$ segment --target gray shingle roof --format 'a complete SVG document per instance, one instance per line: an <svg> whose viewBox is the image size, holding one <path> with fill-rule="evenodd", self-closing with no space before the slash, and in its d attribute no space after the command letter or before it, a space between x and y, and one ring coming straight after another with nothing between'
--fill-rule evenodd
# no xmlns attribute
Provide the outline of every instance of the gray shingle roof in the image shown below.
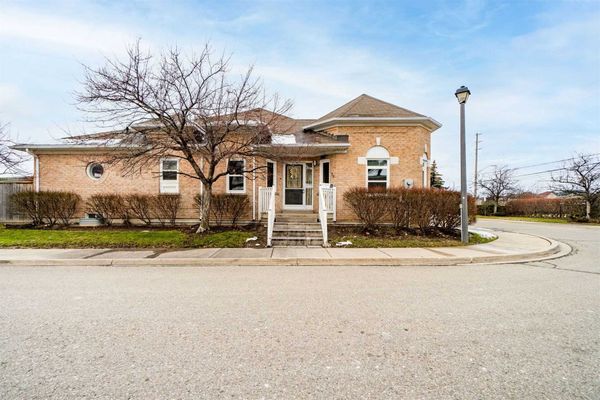
<svg viewBox="0 0 600 400"><path fill-rule="evenodd" d="M372 97L366 94L363 94L318 119L314 123L320 122L334 118L359 117L380 117L384 118L405 117L424 117L426 116Z"/></svg>

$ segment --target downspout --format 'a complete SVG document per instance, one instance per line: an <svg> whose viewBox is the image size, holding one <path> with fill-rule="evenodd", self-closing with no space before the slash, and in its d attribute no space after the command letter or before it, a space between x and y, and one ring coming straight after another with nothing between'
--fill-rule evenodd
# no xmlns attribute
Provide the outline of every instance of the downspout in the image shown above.
<svg viewBox="0 0 600 400"><path fill-rule="evenodd" d="M35 192L39 192L40 190L40 169L39 158L36 154L35 159Z"/></svg>
<svg viewBox="0 0 600 400"><path fill-rule="evenodd" d="M253 221L256 221L256 160L254 156L253 158L253 170L252 175L253 173L252 184L252 217Z"/></svg>
<svg viewBox="0 0 600 400"><path fill-rule="evenodd" d="M37 155L33 153L28 149L25 149L25 152L33 156L34 160L34 191L39 193L40 189L40 176L39 163L39 159Z"/></svg>

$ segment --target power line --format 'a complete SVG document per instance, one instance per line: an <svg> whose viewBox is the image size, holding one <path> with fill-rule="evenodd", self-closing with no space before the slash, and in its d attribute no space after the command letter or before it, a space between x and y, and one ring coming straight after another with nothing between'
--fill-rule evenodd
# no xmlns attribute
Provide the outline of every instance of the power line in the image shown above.
<svg viewBox="0 0 600 400"><path fill-rule="evenodd" d="M541 163L522 166L520 167L511 168L511 170L516 170L529 168L539 166L547 165L556 163L560 162L569 161L574 159L577 157L571 157L571 158ZM600 155L600 153L594 153L590 154L585 154L583 155L584 157Z"/></svg>
<svg viewBox="0 0 600 400"><path fill-rule="evenodd" d="M515 175L514 178L530 176L548 173L553 172L561 171L567 169L563 167L564 168L559 168L541 171L530 173L518 175Z"/></svg>
<svg viewBox="0 0 600 400"><path fill-rule="evenodd" d="M555 164L555 163L568 161L573 160L578 157L571 157L571 158L541 163L522 166L521 167L509 168L512 171L540 166ZM566 169L564 168L556 168L558 169L553 169L540 171L532 173L523 174L514 176L515 178L520 177L534 175L541 174L549 172L554 172ZM600 153L593 153L589 154L585 154L581 156L587 157L591 157L600 155ZM480 170L480 172L484 170L495 165L488 165Z"/></svg>

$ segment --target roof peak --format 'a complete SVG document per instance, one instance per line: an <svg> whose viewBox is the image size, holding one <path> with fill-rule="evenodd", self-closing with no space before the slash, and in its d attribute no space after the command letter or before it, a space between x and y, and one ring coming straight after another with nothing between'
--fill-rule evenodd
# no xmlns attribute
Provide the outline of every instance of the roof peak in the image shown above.
<svg viewBox="0 0 600 400"><path fill-rule="evenodd" d="M376 98L370 95L364 93L346 103L318 119L316 122L320 122L326 120L334 118L356 117L385 118L426 117L423 115Z"/></svg>

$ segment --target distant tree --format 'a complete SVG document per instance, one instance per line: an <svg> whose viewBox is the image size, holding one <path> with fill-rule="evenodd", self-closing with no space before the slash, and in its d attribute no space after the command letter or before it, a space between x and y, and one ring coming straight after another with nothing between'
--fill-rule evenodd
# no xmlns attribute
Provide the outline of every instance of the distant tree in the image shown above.
<svg viewBox="0 0 600 400"><path fill-rule="evenodd" d="M430 187L438 188L440 189L444 188L445 181L443 180L442 175L443 174L439 173L436 161L434 160L432 163L430 174Z"/></svg>
<svg viewBox="0 0 600 400"><path fill-rule="evenodd" d="M13 143L10 139L8 135L8 124L4 124L0 123L0 174L3 174L16 172L16 169L21 162L23 161L23 157L12 149L10 147Z"/></svg>
<svg viewBox="0 0 600 400"><path fill-rule="evenodd" d="M552 176L552 187L556 190L560 190L563 194L580 196L586 203L586 219L589 219L592 211L592 207L596 207L600 201L600 158L592 155L579 154L565 164L562 172Z"/></svg>
<svg viewBox="0 0 600 400"><path fill-rule="evenodd" d="M479 184L483 189L487 197L492 198L494 209L494 215L497 211L500 200L507 197L517 190L517 186L513 176L513 171L506 166L494 166L494 170L489 178L479 180Z"/></svg>
<svg viewBox="0 0 600 400"><path fill-rule="evenodd" d="M107 59L104 66L97 68L86 67L83 88L77 99L82 109L90 113L92 121L110 126L116 130L96 137L117 148L106 162L118 163L128 174L154 167L165 157L179 158L186 166L177 173L199 181L203 187L200 231L208 231L213 185L229 173L234 173L250 178L261 167L248 162L220 168L231 160L251 159L255 157L275 156L262 150L260 144L270 143L271 135L292 106L289 100L281 101L276 94L267 94L260 80L254 77L252 67L240 76L232 75L227 57L214 57L210 48L206 45L200 53L186 56L177 47L157 54L141 51L139 42L130 48L124 59Z"/></svg>

